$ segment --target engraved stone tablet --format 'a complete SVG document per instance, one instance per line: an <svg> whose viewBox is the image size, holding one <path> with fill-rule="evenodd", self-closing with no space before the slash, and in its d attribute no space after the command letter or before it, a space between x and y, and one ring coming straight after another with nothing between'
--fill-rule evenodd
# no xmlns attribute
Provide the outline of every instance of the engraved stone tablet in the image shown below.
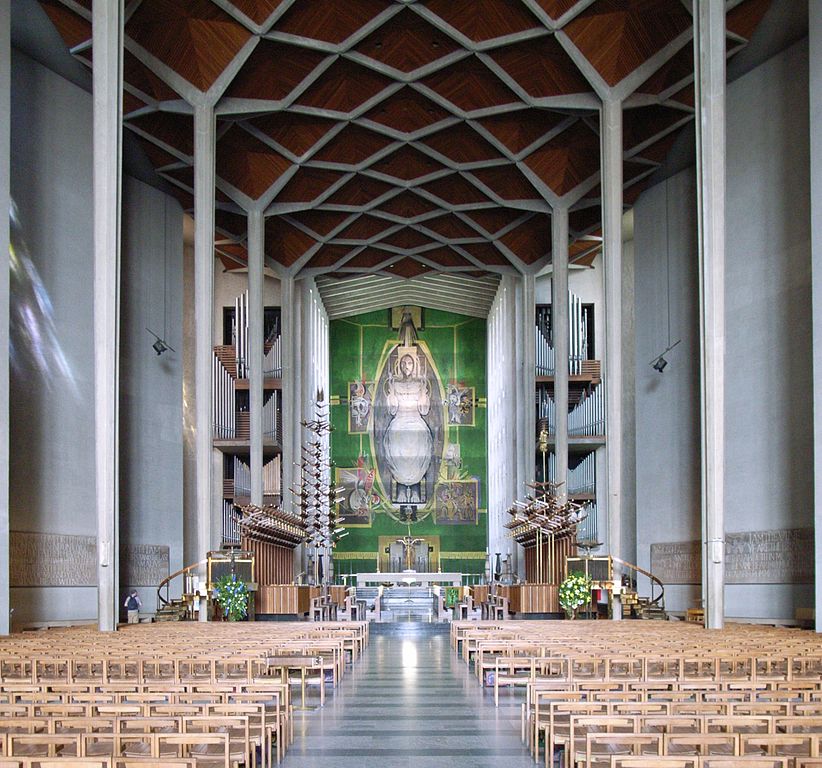
<svg viewBox="0 0 822 768"><path fill-rule="evenodd" d="M725 545L725 575L727 584L796 584L813 582L814 547L813 529L806 528L727 533ZM697 584L701 582L701 560L700 543L696 541L659 543L651 545L651 572L665 584Z"/></svg>
<svg viewBox="0 0 822 768"><path fill-rule="evenodd" d="M97 554L96 537L75 535L11 531L10 535L9 582L10 587L97 587ZM157 586L169 573L169 547L164 545L136 545L122 548L120 552L121 581L128 586Z"/></svg>

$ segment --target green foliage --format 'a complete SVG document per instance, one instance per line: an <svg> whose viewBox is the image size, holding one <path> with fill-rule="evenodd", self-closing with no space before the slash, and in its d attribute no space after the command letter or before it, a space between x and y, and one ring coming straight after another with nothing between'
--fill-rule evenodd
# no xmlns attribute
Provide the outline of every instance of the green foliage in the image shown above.
<svg viewBox="0 0 822 768"><path fill-rule="evenodd" d="M592 580L583 573L575 572L570 574L561 584L559 590L559 601L560 605L569 615L574 616L579 608L589 603L591 599L591 592L593 584Z"/></svg>
<svg viewBox="0 0 822 768"><path fill-rule="evenodd" d="M248 593L245 583L237 580L236 575L227 575L220 578L214 585L214 596L221 609L223 615L227 617L229 621L239 621L244 619L247 613Z"/></svg>

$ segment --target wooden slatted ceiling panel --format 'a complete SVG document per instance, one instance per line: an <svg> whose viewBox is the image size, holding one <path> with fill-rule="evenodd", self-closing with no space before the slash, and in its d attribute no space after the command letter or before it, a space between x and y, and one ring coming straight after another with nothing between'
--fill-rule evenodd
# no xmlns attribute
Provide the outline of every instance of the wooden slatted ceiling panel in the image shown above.
<svg viewBox="0 0 822 768"><path fill-rule="evenodd" d="M598 0L573 19L563 30L608 84L614 86L692 25L691 17L682 3L668 0Z"/></svg>
<svg viewBox="0 0 822 768"><path fill-rule="evenodd" d="M232 0L232 5L257 24L263 24L284 2L284 0Z"/></svg>
<svg viewBox="0 0 822 768"><path fill-rule="evenodd" d="M411 72L461 50L459 44L409 9L404 9L392 18L390 25L384 25L353 48L357 53L405 73Z"/></svg>
<svg viewBox="0 0 822 768"><path fill-rule="evenodd" d="M227 66L241 64L218 105L218 132L218 231L242 246L246 222L226 192L257 199L276 192L268 220L267 254L284 265L305 264L305 268L348 271L385 268L392 261L394 272L413 277L432 268L468 270L473 263L498 271L544 262L548 216L532 212L547 207L543 196L569 195L590 187L600 167L594 89L555 36L555 22L607 84L617 84L676 38L683 42L679 51L659 62L637 92L658 102L625 111L625 202L631 203L648 181L647 172L664 160L681 127L693 117L692 46L685 36L692 21L682 0L464 0L346 0L345 4L318 0L235 0L236 13L211 0L142 0L127 25L130 45L124 56L125 110L135 112L126 123L140 137L154 166L163 169L182 205L191 208L193 121L180 96L151 67L159 60L201 91L210 87ZM78 57L91 64L89 1L41 0L41 5ZM771 0L742 0L728 13L729 50L752 35ZM599 228L598 186L593 187L570 214L574 237ZM253 25L266 25L254 48L239 53L260 29ZM582 241L581 257L588 258L589 242ZM224 258L244 258L222 248Z"/></svg>
<svg viewBox="0 0 822 768"><path fill-rule="evenodd" d="M126 34L144 49L177 72L201 91L206 91L234 58L251 36L249 31L209 0L144 0L126 24Z"/></svg>
<svg viewBox="0 0 822 768"><path fill-rule="evenodd" d="M285 44L275 41L263 39L258 44L240 72L230 85L226 93L226 97L278 101L284 99L327 58L327 54L306 48ZM283 66L284 61L288 61L288 66Z"/></svg>

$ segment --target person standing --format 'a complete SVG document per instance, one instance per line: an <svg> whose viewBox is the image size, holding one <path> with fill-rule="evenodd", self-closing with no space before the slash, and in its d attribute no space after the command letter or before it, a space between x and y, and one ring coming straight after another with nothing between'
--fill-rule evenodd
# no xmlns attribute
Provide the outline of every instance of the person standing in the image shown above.
<svg viewBox="0 0 822 768"><path fill-rule="evenodd" d="M137 624L139 619L139 611L142 605L140 598L136 590L131 590L123 605L127 610L127 620L128 624Z"/></svg>

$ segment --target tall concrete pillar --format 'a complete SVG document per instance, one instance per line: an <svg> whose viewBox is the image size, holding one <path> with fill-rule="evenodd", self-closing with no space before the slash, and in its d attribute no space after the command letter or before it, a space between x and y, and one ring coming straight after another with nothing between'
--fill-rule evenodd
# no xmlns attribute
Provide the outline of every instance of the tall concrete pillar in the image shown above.
<svg viewBox="0 0 822 768"><path fill-rule="evenodd" d="M101 631L116 631L118 616L118 537L119 491L118 483L119 421L118 417L119 375L118 353L119 345L122 122L122 69L123 1L93 4L93 41L95 54L93 72L94 224L94 348L95 370L95 449L98 573L98 626Z"/></svg>
<svg viewBox="0 0 822 768"><path fill-rule="evenodd" d="M822 632L822 135L820 131L822 127L822 6L815 0L809 0L809 65L810 145L812 284L813 377L814 419L814 514L815 548L815 626L817 632Z"/></svg>
<svg viewBox="0 0 822 768"><path fill-rule="evenodd" d="M694 51L697 113L696 118L697 154L697 206L700 296L702 471L703 594L706 628L721 629L724 624L724 471L725 467L724 406L725 307L724 298L725 252L725 4L704 0L696 0L694 7Z"/></svg>
<svg viewBox="0 0 822 768"><path fill-rule="evenodd" d="M607 487L608 543L611 556L621 557L622 513L622 435L623 429L622 406L622 210L623 206L622 123L622 103L618 100L604 100L601 111L602 176L602 205L605 288L605 359L607 454ZM621 606L618 599L613 601L613 619L621 619ZM615 565L615 580L620 577L621 569Z"/></svg>
<svg viewBox="0 0 822 768"><path fill-rule="evenodd" d="M9 259L10 160L10 133L11 115L10 92L10 0L0 0L0 349L9 350L9 300L10 296ZM10 628L9 559L9 362L7 353L0 356L0 635L8 635Z"/></svg>
<svg viewBox="0 0 822 768"><path fill-rule="evenodd" d="M568 249L568 208L558 207L552 211L552 318L553 340L555 355L554 396L556 412L555 455L555 482L559 484L559 494L566 499L568 494L568 420L569 340Z"/></svg>
<svg viewBox="0 0 822 768"><path fill-rule="evenodd" d="M250 398L249 408L250 424L250 441L251 503L262 507L263 501L263 417L264 381L263 365L264 359L264 314L263 285L264 217L261 210L248 212L248 278L249 300L249 330L248 359Z"/></svg>
<svg viewBox="0 0 822 768"><path fill-rule="evenodd" d="M199 104L195 107L194 124L194 196L195 222L194 245L195 275L195 389L196 411L196 478L198 558L205 559L208 551L219 544L213 493L213 347L215 168L215 119L212 105ZM205 611L200 611L200 620L206 620Z"/></svg>
<svg viewBox="0 0 822 768"><path fill-rule="evenodd" d="M300 458L300 449L302 429L300 423L302 417L301 396L300 354L299 345L301 324L300 318L299 288L292 276L281 277L282 389L282 506L287 511L296 511L297 498L292 493L297 490L299 479L299 471L296 465ZM295 549L295 574L304 570L304 549L301 545Z"/></svg>

